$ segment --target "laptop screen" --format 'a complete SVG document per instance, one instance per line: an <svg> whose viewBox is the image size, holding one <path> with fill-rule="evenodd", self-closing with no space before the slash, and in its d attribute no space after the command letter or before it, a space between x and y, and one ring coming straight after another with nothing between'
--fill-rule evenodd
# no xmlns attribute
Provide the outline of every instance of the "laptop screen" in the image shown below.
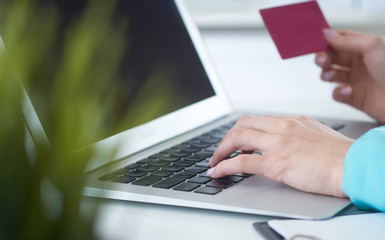
<svg viewBox="0 0 385 240"><path fill-rule="evenodd" d="M126 44L118 75L118 80L114 79L114 84L118 83L114 97L113 121L108 123L113 125L124 117L124 124L113 130L113 135L195 103L215 95L214 90L199 58L181 17L173 0L119 0L113 18L126 20L125 38ZM55 0L59 10L61 24L60 32L65 32L67 27L80 16L86 5L86 0L73 0L61 1ZM39 105L34 105L38 115L40 114ZM48 137L50 132L46 130ZM42 121L43 126L47 125ZM31 101L34 102L33 95Z"/></svg>

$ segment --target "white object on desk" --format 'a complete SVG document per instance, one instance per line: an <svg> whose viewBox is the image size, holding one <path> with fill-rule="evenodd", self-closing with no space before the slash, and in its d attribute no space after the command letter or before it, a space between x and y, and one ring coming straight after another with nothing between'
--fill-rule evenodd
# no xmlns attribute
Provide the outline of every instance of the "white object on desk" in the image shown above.
<svg viewBox="0 0 385 240"><path fill-rule="evenodd" d="M356 240L368 239L373 240L380 240L385 239L385 213L372 213L368 214L364 214L336 217L328 220L318 221L294 220L272 220L268 222L269 226L285 238L289 238L298 234L316 237L325 240L339 240L343 239Z"/></svg>

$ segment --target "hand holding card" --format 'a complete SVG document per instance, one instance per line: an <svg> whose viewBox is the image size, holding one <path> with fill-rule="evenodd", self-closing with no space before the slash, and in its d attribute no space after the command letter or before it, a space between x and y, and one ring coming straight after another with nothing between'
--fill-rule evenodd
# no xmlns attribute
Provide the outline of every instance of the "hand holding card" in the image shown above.
<svg viewBox="0 0 385 240"><path fill-rule="evenodd" d="M328 49L328 45L324 39L321 29L330 28L317 2L318 1L308 1L300 3L265 9L260 10L260 13L267 28L283 60L284 59L321 51L324 51Z"/></svg>

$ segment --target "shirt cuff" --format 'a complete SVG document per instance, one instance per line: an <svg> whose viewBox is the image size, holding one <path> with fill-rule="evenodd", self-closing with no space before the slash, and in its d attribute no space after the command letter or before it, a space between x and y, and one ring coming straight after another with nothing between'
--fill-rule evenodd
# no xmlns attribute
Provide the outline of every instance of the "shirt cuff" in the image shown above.
<svg viewBox="0 0 385 240"><path fill-rule="evenodd" d="M381 211L385 211L385 125L371 130L356 140L350 148L345 158L344 172L343 176L342 185L343 190L357 207L365 209L376 209Z"/></svg>

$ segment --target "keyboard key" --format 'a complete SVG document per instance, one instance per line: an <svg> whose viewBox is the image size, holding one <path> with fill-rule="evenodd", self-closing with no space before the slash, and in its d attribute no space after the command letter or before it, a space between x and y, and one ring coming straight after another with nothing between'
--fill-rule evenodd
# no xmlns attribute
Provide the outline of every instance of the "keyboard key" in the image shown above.
<svg viewBox="0 0 385 240"><path fill-rule="evenodd" d="M171 162L175 162L181 159L180 157L170 156L164 156L160 158L159 159L159 160L164 161Z"/></svg>
<svg viewBox="0 0 385 240"><path fill-rule="evenodd" d="M135 177L141 177L148 174L148 172L137 170L133 170L129 172L124 175Z"/></svg>
<svg viewBox="0 0 385 240"><path fill-rule="evenodd" d="M178 157L185 157L190 155L193 153L186 153L188 154L184 153L172 153L171 156Z"/></svg>
<svg viewBox="0 0 385 240"><path fill-rule="evenodd" d="M205 187L202 187L194 191L195 193L199 193L211 195L214 195L222 191L223 190L219 188L209 187L203 186Z"/></svg>
<svg viewBox="0 0 385 240"><path fill-rule="evenodd" d="M201 157L206 158L211 157L213 154L213 152L209 152L203 151L202 152L198 152L193 155Z"/></svg>
<svg viewBox="0 0 385 240"><path fill-rule="evenodd" d="M193 142L192 141L191 146L199 148L206 148L210 146L211 146L211 144L200 142Z"/></svg>
<svg viewBox="0 0 385 240"><path fill-rule="evenodd" d="M189 182L203 184L207 183L208 182L212 180L210 178L202 177L197 176L197 177L192 178L187 181Z"/></svg>
<svg viewBox="0 0 385 240"><path fill-rule="evenodd" d="M170 176L175 172L163 170L159 170L150 174L151 175L162 177L168 177Z"/></svg>
<svg viewBox="0 0 385 240"><path fill-rule="evenodd" d="M239 182L243 180L245 178L238 176L226 176L221 178L220 178L217 180L224 182L238 183Z"/></svg>
<svg viewBox="0 0 385 240"><path fill-rule="evenodd" d="M220 138L211 136L213 135L207 134L203 134L202 136L195 138L192 140L197 140L202 142L205 143L213 144L217 143L222 139Z"/></svg>
<svg viewBox="0 0 385 240"><path fill-rule="evenodd" d="M224 125L216 129L222 132L228 132L230 130L233 125L229 124L228 125Z"/></svg>
<svg viewBox="0 0 385 240"><path fill-rule="evenodd" d="M235 174L232 176L237 176L241 177L246 178L252 175L253 174L248 174L242 173L240 174Z"/></svg>
<svg viewBox="0 0 385 240"><path fill-rule="evenodd" d="M146 158L138 161L137 162L137 163L142 164L146 164L152 160L153 159Z"/></svg>
<svg viewBox="0 0 385 240"><path fill-rule="evenodd" d="M135 163L128 165L123 168L130 169L134 169L140 166L141 166L141 164Z"/></svg>
<svg viewBox="0 0 385 240"><path fill-rule="evenodd" d="M133 177L124 175L123 176L119 176L114 178L115 179L110 180L113 182L124 183L126 183L126 184L135 180L136 178L137 177Z"/></svg>
<svg viewBox="0 0 385 240"><path fill-rule="evenodd" d="M216 180L212 180L212 181L205 185L208 187L211 187L225 189L231 186L232 185L234 184L230 182L224 182Z"/></svg>
<svg viewBox="0 0 385 240"><path fill-rule="evenodd" d="M195 164L195 162L186 160L182 160L180 161L179 161L173 164L175 166L187 167L191 166Z"/></svg>
<svg viewBox="0 0 385 240"><path fill-rule="evenodd" d="M184 169L184 167L177 166L173 165L170 166L168 166L161 169L174 172L178 172Z"/></svg>
<svg viewBox="0 0 385 240"><path fill-rule="evenodd" d="M213 129L207 133L205 134L212 136L213 134L217 134L222 133L222 131L218 129Z"/></svg>
<svg viewBox="0 0 385 240"><path fill-rule="evenodd" d="M186 168L185 171L196 173L199 174L197 173L201 173L207 170L205 169L207 168L195 167L189 167L191 168Z"/></svg>
<svg viewBox="0 0 385 240"><path fill-rule="evenodd" d="M207 175L207 170L202 173L198 175L201 177L210 178L211 180L211 177Z"/></svg>
<svg viewBox="0 0 385 240"><path fill-rule="evenodd" d="M185 157L190 155L192 153L190 152L186 152L179 149L174 149L174 150L170 152L171 157L172 156L179 157Z"/></svg>
<svg viewBox="0 0 385 240"><path fill-rule="evenodd" d="M186 147L188 146L185 146L180 149L185 152L193 153L197 152L201 150L201 148L194 147L190 146Z"/></svg>
<svg viewBox="0 0 385 240"><path fill-rule="evenodd" d="M183 159L186 160L196 162L200 162L205 159L205 157L195 156L190 156Z"/></svg>
<svg viewBox="0 0 385 240"><path fill-rule="evenodd" d="M160 181L162 178L163 177L153 176L149 175L151 176L146 176L142 178L131 183L132 184L134 185L149 186L156 182Z"/></svg>
<svg viewBox="0 0 385 240"><path fill-rule="evenodd" d="M163 167L169 165L170 163L166 161L154 160L152 160L152 161L147 164L149 165L159 167Z"/></svg>
<svg viewBox="0 0 385 240"><path fill-rule="evenodd" d="M210 168L209 163L208 161L205 161L197 163L195 165L196 167L207 168L205 169Z"/></svg>
<svg viewBox="0 0 385 240"><path fill-rule="evenodd" d="M217 147L212 146L204 149L206 150L204 151L211 152L213 152L211 153L215 152L215 151Z"/></svg>
<svg viewBox="0 0 385 240"><path fill-rule="evenodd" d="M182 178L184 179L188 179L193 177L197 175L196 174L191 172L183 172L175 174L174 173L174 177Z"/></svg>
<svg viewBox="0 0 385 240"><path fill-rule="evenodd" d="M175 186L180 183L186 181L182 178L174 177L169 177L153 185L153 187L160 188L168 189Z"/></svg>
<svg viewBox="0 0 385 240"><path fill-rule="evenodd" d="M175 189L173 190L184 191L189 192L199 187L200 185L201 184L193 183L185 182L187 183L183 183L172 189Z"/></svg>
<svg viewBox="0 0 385 240"><path fill-rule="evenodd" d="M223 139L223 137L227 134L223 133L215 133L217 134L213 134L212 137L214 138L218 138ZM219 144L220 140L219 142L216 144Z"/></svg>
<svg viewBox="0 0 385 240"><path fill-rule="evenodd" d="M158 170L159 168L159 167L148 165L144 165L142 166L137 168L137 170L142 171L148 172L152 172Z"/></svg>
<svg viewBox="0 0 385 240"><path fill-rule="evenodd" d="M215 144L219 142L221 140L218 138L207 138L200 140L204 143L211 144Z"/></svg>

